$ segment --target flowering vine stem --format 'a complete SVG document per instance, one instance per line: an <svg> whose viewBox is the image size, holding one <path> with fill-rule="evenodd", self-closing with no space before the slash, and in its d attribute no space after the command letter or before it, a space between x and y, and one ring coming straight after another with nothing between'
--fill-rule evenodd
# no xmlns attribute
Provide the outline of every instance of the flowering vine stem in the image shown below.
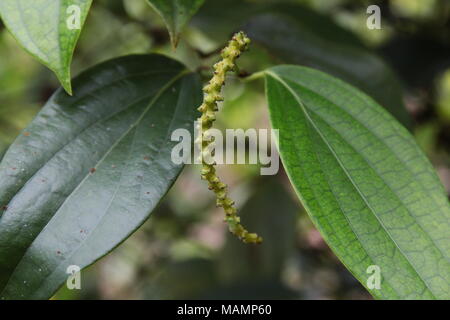
<svg viewBox="0 0 450 320"><path fill-rule="evenodd" d="M214 138L209 134L208 130L212 128L213 124L216 119L216 113L218 110L217 102L224 100L220 93L225 81L225 76L228 71L236 71L237 69L235 62L242 52L247 51L250 40L243 32L238 32L233 37L225 48L221 52L222 60L214 65L214 75L207 85L203 88L204 94L204 99L202 104L198 109L202 114L198 121L198 129L201 133L196 142L201 150L200 155L202 166L201 175L202 179L208 181L208 188L214 192L216 196L216 205L224 209L226 215L224 220L228 225L230 231L245 243L262 243L262 238L255 233L251 233L242 226L233 200L229 198L227 190L227 185L220 180L216 173L215 162L206 160L210 155L214 156Z"/></svg>

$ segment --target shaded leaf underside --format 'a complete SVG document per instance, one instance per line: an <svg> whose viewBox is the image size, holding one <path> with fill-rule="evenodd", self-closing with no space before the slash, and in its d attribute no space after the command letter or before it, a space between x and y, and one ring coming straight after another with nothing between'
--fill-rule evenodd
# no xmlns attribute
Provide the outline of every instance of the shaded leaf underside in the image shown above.
<svg viewBox="0 0 450 320"><path fill-rule="evenodd" d="M369 275L366 271L370 265L377 265L381 268L382 280L381 289L368 290L377 298L392 299L450 299L450 251L448 237L450 233L450 208L443 188L432 167L407 131L369 97L350 86L321 72L303 67L289 66L280 66L267 70L266 82L272 123L280 132L279 148L282 159L292 183L307 211L332 249L347 267L366 286Z"/></svg>

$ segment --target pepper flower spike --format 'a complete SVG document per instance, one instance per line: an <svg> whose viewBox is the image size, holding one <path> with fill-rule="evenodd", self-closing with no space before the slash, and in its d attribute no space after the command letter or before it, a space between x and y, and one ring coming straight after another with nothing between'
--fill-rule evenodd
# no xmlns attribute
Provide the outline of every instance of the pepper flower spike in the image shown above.
<svg viewBox="0 0 450 320"><path fill-rule="evenodd" d="M220 180L216 173L215 164L205 160L214 148L214 140L208 135L208 130L212 128L218 109L217 102L225 100L221 95L221 90L225 83L225 76L228 71L235 71L237 68L235 62L242 52L247 50L251 40L242 32L238 32L233 37L225 48L221 51L222 60L218 62L214 65L214 75L207 85L203 88L204 94L204 101L198 109L202 114L198 121L201 128L201 134L197 142L201 151L200 154L202 164L201 179L208 181L208 188L214 192L216 196L216 203L218 207L222 207L225 213L225 221L228 225L229 230L241 240L245 243L262 243L262 238L255 233L251 233L242 226L233 200L228 195L227 185Z"/></svg>

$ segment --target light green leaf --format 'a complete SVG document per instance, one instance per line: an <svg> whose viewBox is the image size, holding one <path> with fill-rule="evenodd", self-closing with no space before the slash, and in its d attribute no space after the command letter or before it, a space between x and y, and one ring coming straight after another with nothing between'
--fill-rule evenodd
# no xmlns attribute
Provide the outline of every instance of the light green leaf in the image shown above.
<svg viewBox="0 0 450 320"><path fill-rule="evenodd" d="M403 102L402 91L402 85L394 73L381 58L372 53L356 40L353 34L341 28L328 18L300 6L294 5L284 6L280 5L270 12L263 13L251 19L243 29L248 32L251 39L265 48L284 63L304 65L319 69L350 83L369 95L384 107L404 125L410 129L411 121Z"/></svg>
<svg viewBox="0 0 450 320"><path fill-rule="evenodd" d="M178 43L180 33L184 27L203 4L205 0L147 0L150 5L154 8L163 19L168 29L171 39L173 47L176 47Z"/></svg>
<svg viewBox="0 0 450 320"><path fill-rule="evenodd" d="M374 297L386 299L450 299L450 207L444 190L433 168L406 129L372 99L350 85L316 70L297 66L277 66L266 71L266 87L273 127L279 129L279 148L281 157L292 184L310 216L334 252L365 287L372 274L366 271L371 264L381 267L381 289L368 289Z"/></svg>
<svg viewBox="0 0 450 320"><path fill-rule="evenodd" d="M0 217L0 298L39 299L49 298L67 278L66 269L70 264L85 267L105 255L126 238L144 222L175 180L183 167L171 162L171 149L177 142L171 142L171 132L178 128L192 129L194 120L198 115L196 108L201 102L201 84L197 75L189 74L180 63L159 55L134 55L112 60L92 68L74 80L75 96L69 97L61 89L50 99L36 118L10 148L0 164L0 205L6 209Z"/></svg>
<svg viewBox="0 0 450 320"><path fill-rule="evenodd" d="M2 0L0 3L0 15L8 29L21 45L30 53L55 73L62 85L69 94L72 94L71 84L70 67L73 53L83 25L93 0Z"/></svg>

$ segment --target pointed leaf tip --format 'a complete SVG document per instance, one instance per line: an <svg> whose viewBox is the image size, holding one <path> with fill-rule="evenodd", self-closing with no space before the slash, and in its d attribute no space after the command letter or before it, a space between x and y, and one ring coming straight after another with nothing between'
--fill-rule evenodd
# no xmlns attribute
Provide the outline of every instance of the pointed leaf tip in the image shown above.
<svg viewBox="0 0 450 320"><path fill-rule="evenodd" d="M74 0L70 1L58 0L49 1L47 0L33 0L31 5L29 0L2 0L0 3L0 15L5 25L22 47L43 64L55 73L67 93L72 94L70 74L70 66L74 50L92 2L92 0Z"/></svg>

